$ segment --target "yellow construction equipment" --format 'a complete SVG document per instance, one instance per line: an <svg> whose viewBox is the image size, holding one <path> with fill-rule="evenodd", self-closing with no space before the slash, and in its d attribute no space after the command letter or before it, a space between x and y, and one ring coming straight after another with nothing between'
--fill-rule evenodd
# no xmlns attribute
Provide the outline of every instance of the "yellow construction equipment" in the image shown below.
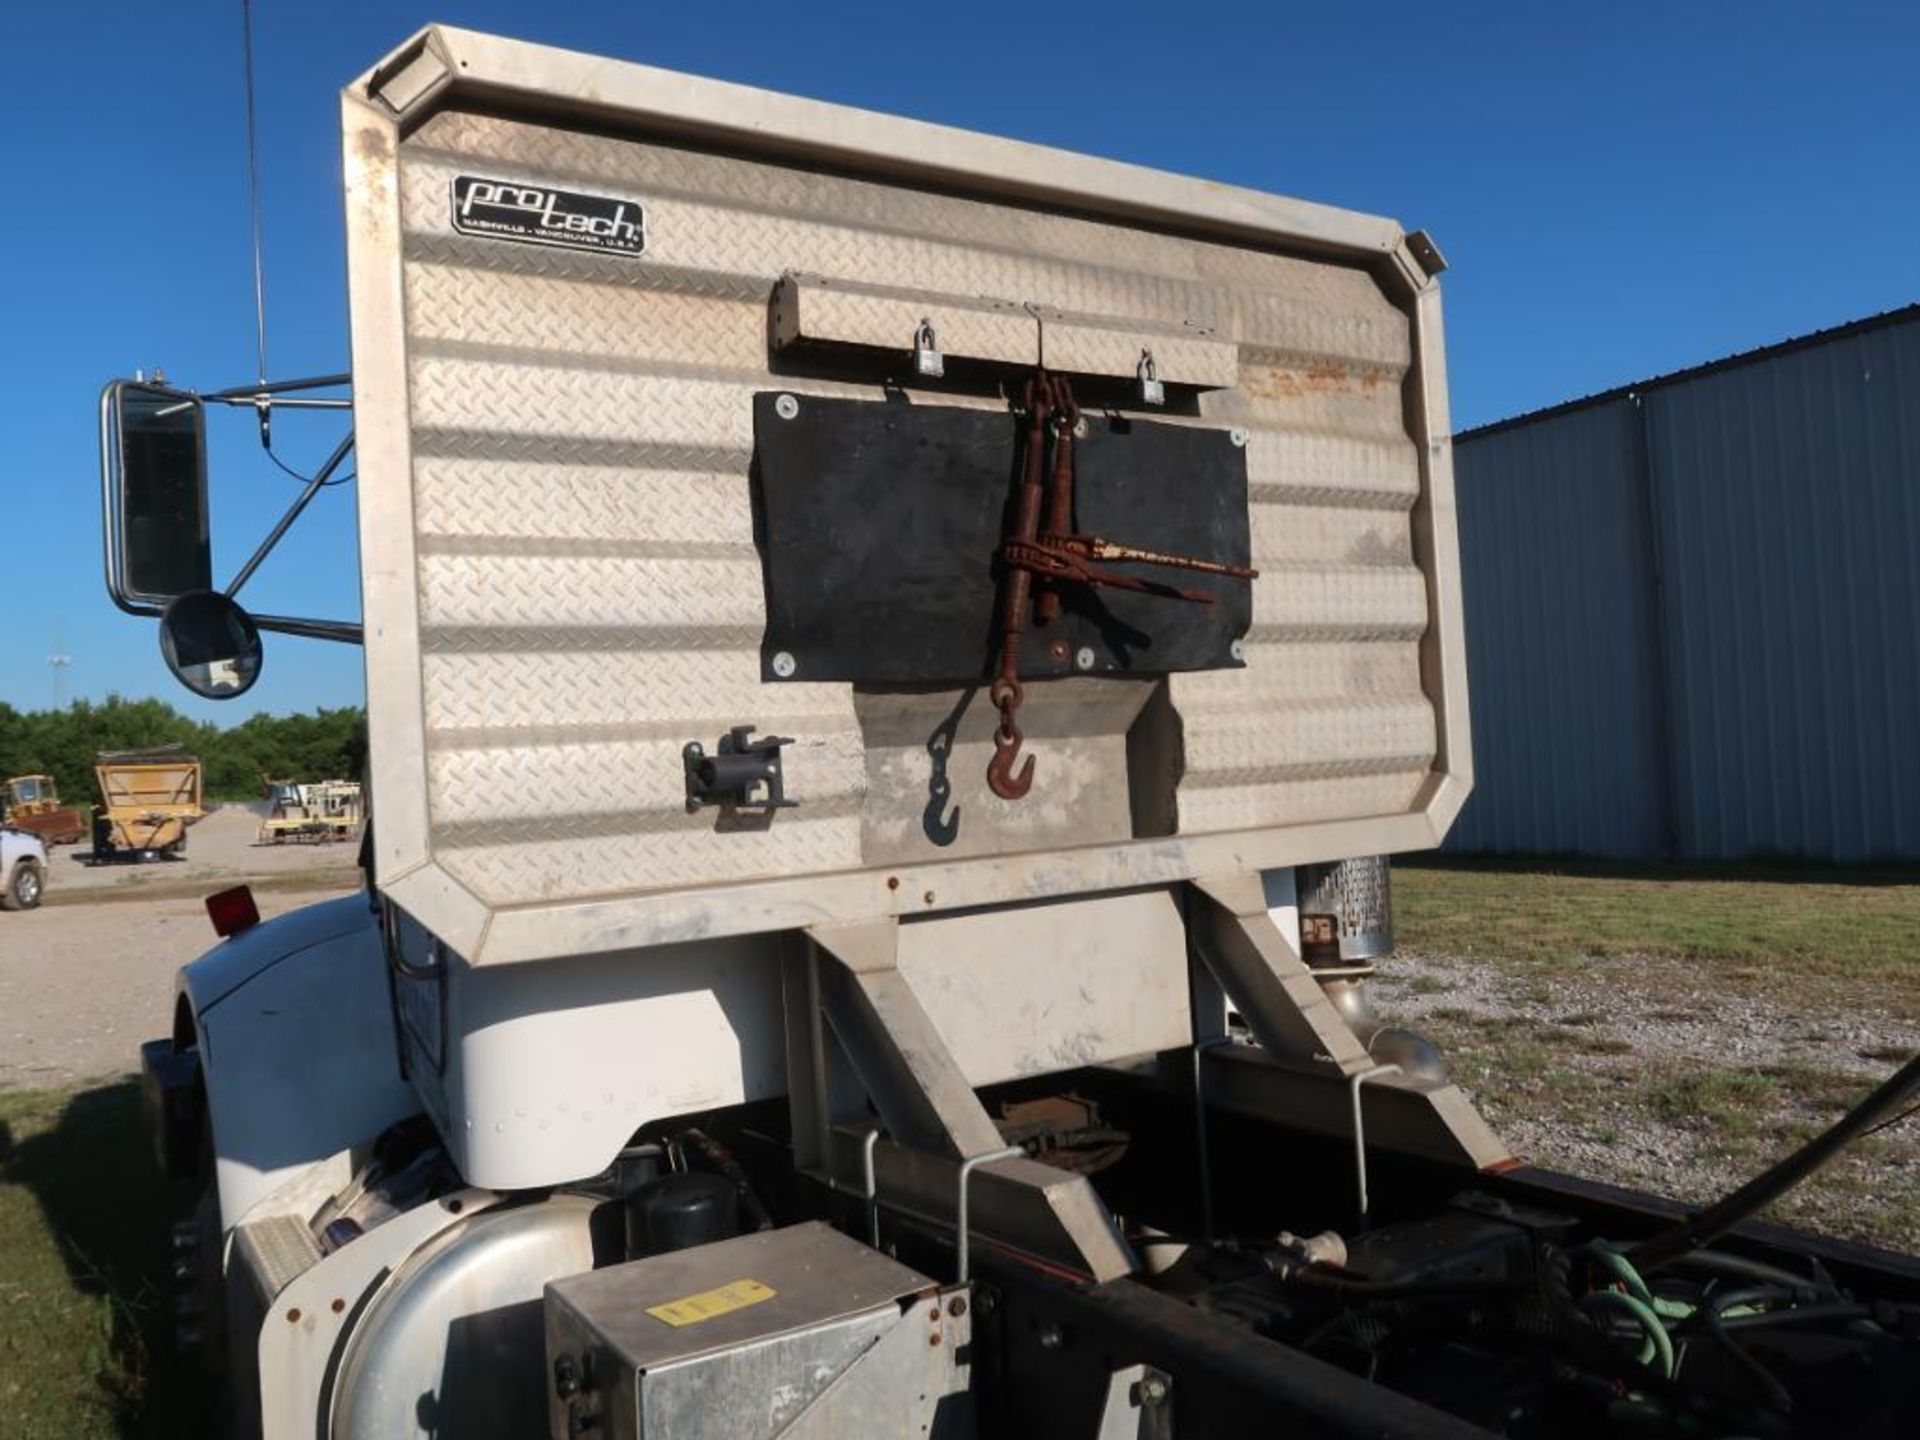
<svg viewBox="0 0 1920 1440"><path fill-rule="evenodd" d="M205 815L201 804L203 771L201 761L177 745L150 749L97 754L95 772L101 797L93 816L93 857L96 861L124 856L178 855L186 850L187 828Z"/></svg>
<svg viewBox="0 0 1920 1440"><path fill-rule="evenodd" d="M279 844L291 839L298 842L323 843L354 838L363 814L361 785L357 782L334 780L310 783L263 778L263 788L270 808L259 829L256 844Z"/></svg>
<svg viewBox="0 0 1920 1440"><path fill-rule="evenodd" d="M38 774L11 777L6 782L4 806L0 808L0 823L34 834L49 846L77 841L87 833L87 818L81 809L61 804L56 783L50 775Z"/></svg>

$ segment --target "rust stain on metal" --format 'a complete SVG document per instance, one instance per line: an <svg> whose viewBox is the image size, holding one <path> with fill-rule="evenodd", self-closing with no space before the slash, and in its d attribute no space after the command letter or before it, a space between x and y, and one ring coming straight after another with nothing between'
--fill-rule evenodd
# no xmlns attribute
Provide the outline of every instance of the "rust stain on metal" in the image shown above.
<svg viewBox="0 0 1920 1440"><path fill-rule="evenodd" d="M1293 399L1305 396L1347 392L1371 393L1386 383L1387 377L1372 370L1355 370L1342 366L1322 363L1304 367L1283 365L1266 366L1254 365L1243 367L1240 376L1240 387L1247 396L1265 399Z"/></svg>

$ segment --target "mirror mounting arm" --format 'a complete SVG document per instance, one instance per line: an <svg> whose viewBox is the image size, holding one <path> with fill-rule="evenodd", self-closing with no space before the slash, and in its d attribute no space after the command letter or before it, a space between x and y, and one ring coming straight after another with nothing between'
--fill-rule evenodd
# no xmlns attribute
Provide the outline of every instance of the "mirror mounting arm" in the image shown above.
<svg viewBox="0 0 1920 1440"><path fill-rule="evenodd" d="M252 406L258 397L273 397L277 403L289 404L294 402L279 398L292 392L347 386L351 381L350 372L280 381L270 381L205 393L200 398L206 401L231 405ZM320 402L332 409L351 405L348 400Z"/></svg>
<svg viewBox="0 0 1920 1440"><path fill-rule="evenodd" d="M274 407L325 410L350 410L354 407L350 399L342 397L277 397L267 392L253 392L244 396L208 395L199 397L208 403L216 403L231 407L250 407L259 410L268 410Z"/></svg>
<svg viewBox="0 0 1920 1440"><path fill-rule="evenodd" d="M118 396L125 382L115 381L102 388L99 404L103 571L109 598L123 613L145 617L162 617L164 598L139 592L129 583L127 546L119 491ZM261 615L250 618L258 630L351 644L363 643L363 627L359 623L298 617ZM318 490L332 475L352 448L352 435L347 437L226 591L229 599L246 581ZM205 395L177 392L185 406L208 402L251 407L255 396L348 384L350 376L342 374L243 387ZM350 402L314 400L298 402L309 407L350 408ZM293 400L279 399L275 403L292 404Z"/></svg>
<svg viewBox="0 0 1920 1440"><path fill-rule="evenodd" d="M355 435L350 431L311 478L261 544L245 563L223 592L230 598L235 597L322 487L326 484L353 448Z"/></svg>
<svg viewBox="0 0 1920 1440"><path fill-rule="evenodd" d="M352 622L274 616L256 615L252 619L260 631L286 634L307 638L357 645L363 643L363 625Z"/></svg>

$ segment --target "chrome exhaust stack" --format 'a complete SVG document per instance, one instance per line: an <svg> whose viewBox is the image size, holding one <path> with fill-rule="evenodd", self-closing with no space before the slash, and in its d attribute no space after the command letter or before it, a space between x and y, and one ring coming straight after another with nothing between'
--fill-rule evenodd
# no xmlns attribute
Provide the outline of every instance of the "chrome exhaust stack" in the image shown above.
<svg viewBox="0 0 1920 1440"><path fill-rule="evenodd" d="M1399 1066L1408 1074L1444 1081L1448 1076L1439 1051L1427 1037L1409 1028L1385 1024L1374 1010L1365 984L1376 972L1377 962L1394 954L1390 858L1377 855L1298 867L1297 882L1301 953L1331 1003L1378 1064Z"/></svg>

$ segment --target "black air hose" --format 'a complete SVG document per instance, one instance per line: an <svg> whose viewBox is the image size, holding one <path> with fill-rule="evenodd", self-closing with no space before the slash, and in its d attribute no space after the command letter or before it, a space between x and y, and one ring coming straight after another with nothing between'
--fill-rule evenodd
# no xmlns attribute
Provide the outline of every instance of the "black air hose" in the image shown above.
<svg viewBox="0 0 1920 1440"><path fill-rule="evenodd" d="M1638 1270L1647 1274L1706 1244L1748 1218L1820 1168L1851 1143L1909 1102L1920 1089L1920 1055L1916 1055L1831 1127L1723 1199L1628 1251L1628 1257Z"/></svg>

